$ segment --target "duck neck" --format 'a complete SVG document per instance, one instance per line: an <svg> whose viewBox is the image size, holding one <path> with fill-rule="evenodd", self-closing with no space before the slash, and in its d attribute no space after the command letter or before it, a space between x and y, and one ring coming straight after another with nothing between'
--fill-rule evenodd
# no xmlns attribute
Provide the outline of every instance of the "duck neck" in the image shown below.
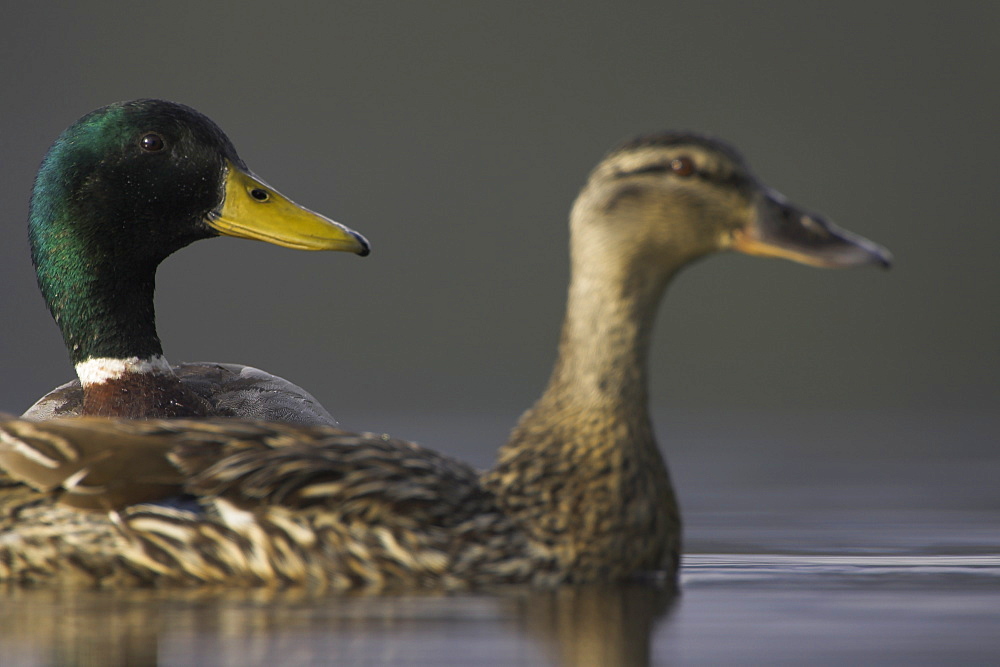
<svg viewBox="0 0 1000 667"><path fill-rule="evenodd" d="M644 260L613 245L586 239L575 229L568 303L554 372L543 395L524 416L501 451L496 468L485 476L485 483L496 493L502 505L538 542L551 547L560 559L571 560L576 571L619 563L635 568L670 568L679 531L676 506L667 470L654 438L648 408L647 356L657 305L673 270L637 271L634 266Z"/></svg>
<svg viewBox="0 0 1000 667"><path fill-rule="evenodd" d="M40 289L54 319L59 327L73 363L77 365L93 359L135 359L147 361L162 356L162 347L155 326L154 295L156 262L149 262L83 247L77 238L57 238L39 239L34 236L32 252Z"/></svg>
<svg viewBox="0 0 1000 667"><path fill-rule="evenodd" d="M59 327L83 388L83 414L133 418L148 417L196 416L204 413L201 400L183 388L164 358L155 325L154 294L156 267L165 256L142 257L125 249L100 245L101 234L96 227L61 219L55 224L39 224L38 215L46 209L34 205L30 233L33 258L40 288L52 315Z"/></svg>
<svg viewBox="0 0 1000 667"><path fill-rule="evenodd" d="M600 411L630 421L646 421L648 417L647 359L656 307L666 281L661 284L638 284L621 273L613 263L595 267L593 261L574 266L556 364L547 387L537 405L572 405Z"/></svg>

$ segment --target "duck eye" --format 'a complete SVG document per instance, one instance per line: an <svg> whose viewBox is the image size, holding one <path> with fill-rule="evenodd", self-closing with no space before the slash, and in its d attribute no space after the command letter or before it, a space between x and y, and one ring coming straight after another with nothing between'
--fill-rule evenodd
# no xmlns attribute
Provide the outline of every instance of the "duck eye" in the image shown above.
<svg viewBox="0 0 1000 667"><path fill-rule="evenodd" d="M141 138L140 145L143 149L149 152L156 152L161 150L165 147L165 143L161 136L155 133L148 133Z"/></svg>
<svg viewBox="0 0 1000 667"><path fill-rule="evenodd" d="M696 169L693 161L690 157L684 156L672 159L669 164L671 171L679 176L686 177L692 175Z"/></svg>
<svg viewBox="0 0 1000 667"><path fill-rule="evenodd" d="M265 190L259 188L255 188L250 191L250 195L256 200L262 202L269 200L269 193Z"/></svg>

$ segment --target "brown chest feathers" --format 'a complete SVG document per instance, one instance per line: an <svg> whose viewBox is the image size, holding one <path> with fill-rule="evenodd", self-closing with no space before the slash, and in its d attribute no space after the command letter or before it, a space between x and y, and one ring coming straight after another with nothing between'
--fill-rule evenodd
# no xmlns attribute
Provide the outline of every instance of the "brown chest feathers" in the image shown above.
<svg viewBox="0 0 1000 667"><path fill-rule="evenodd" d="M85 415L134 419L141 418L170 418L203 417L212 414L212 405L186 387L174 376L161 374L126 372L119 377L98 383L88 384L83 391L83 411Z"/></svg>
<svg viewBox="0 0 1000 667"><path fill-rule="evenodd" d="M631 423L602 414L578 414L569 419L536 419L529 411L501 452L498 465L484 476L484 485L495 494L502 509L532 540L550 550L560 564L584 580L615 578L639 571L663 570L673 574L679 562L680 518L669 475L647 423Z"/></svg>

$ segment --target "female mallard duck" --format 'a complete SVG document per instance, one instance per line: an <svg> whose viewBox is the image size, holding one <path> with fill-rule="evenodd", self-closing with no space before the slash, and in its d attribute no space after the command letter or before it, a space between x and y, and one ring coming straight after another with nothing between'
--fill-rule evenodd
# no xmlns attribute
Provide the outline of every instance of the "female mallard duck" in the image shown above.
<svg viewBox="0 0 1000 667"><path fill-rule="evenodd" d="M558 360L545 393L521 420L492 470L484 473L413 444L372 434L354 434L334 429L224 420L126 422L96 419L0 422L0 462L11 474L59 497L64 506L108 511L110 518L55 506L21 508L17 528L0 537L0 575L9 579L81 578L87 581L161 583L306 584L336 588L406 586L457 588L513 583L541 586L627 578L651 570L673 577L679 562L680 520L669 475L653 436L647 404L647 356L655 310L668 281L680 268L709 253L731 249L829 267L890 263L886 250L798 208L759 183L733 148L717 140L689 134L664 134L632 141L613 151L592 173L571 213L572 277Z"/></svg>
<svg viewBox="0 0 1000 667"><path fill-rule="evenodd" d="M57 137L41 165L32 195L29 222L30 243L39 286L64 339L79 379L46 395L24 414L33 419L82 414L132 418L233 416L313 424L335 424L334 420L309 394L293 384L253 368L227 364L184 364L172 368L165 360L155 326L153 293L156 268L167 256L194 241L220 235L256 239L296 249L349 251L364 256L370 251L367 241L354 231L295 204L251 173L221 129L205 116L185 106L161 100L138 100L106 106L83 117Z"/></svg>

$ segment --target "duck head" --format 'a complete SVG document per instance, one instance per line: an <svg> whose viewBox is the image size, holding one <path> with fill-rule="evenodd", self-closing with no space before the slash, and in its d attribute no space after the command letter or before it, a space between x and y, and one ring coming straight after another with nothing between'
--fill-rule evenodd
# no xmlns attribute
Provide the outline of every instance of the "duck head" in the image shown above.
<svg viewBox="0 0 1000 667"><path fill-rule="evenodd" d="M779 257L814 266L832 268L871 264L889 268L892 255L883 247L849 231L840 228L818 214L803 210L757 180L738 151L718 139L690 133L666 133L635 139L613 150L594 170L574 207L573 234L587 248L600 247L632 265L644 256L675 269L701 257L720 251L734 250L752 255Z"/></svg>
<svg viewBox="0 0 1000 667"><path fill-rule="evenodd" d="M369 253L369 244L359 233L295 204L251 173L226 135L213 121L191 108L167 101L146 99L113 104L87 114L63 132L50 148L39 170L31 200L29 230L32 256L42 294L61 329L74 364L90 358L150 358L161 353L153 319L152 293L156 266L170 254L194 241L220 235L255 239L296 249L348 251L363 256Z"/></svg>

